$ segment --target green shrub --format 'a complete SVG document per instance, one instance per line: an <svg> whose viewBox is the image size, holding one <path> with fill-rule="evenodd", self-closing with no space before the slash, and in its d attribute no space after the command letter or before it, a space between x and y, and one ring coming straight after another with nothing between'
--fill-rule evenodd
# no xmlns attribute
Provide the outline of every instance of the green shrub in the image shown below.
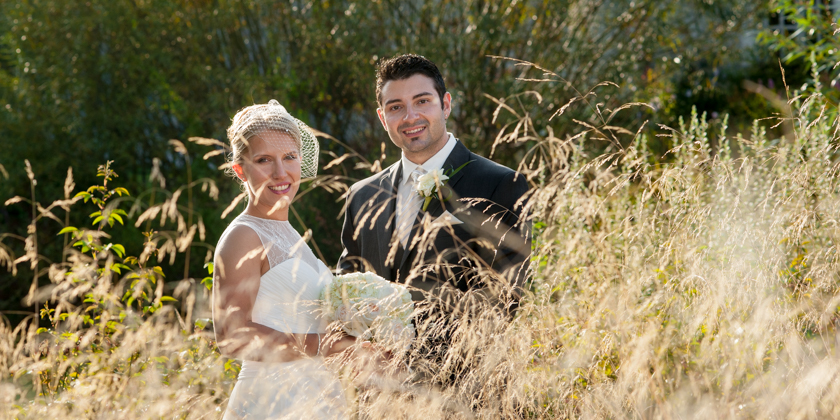
<svg viewBox="0 0 840 420"><path fill-rule="evenodd" d="M577 135L561 138L532 129L504 132L498 140L530 145L520 168L534 187L526 203L535 225L532 281L520 310L511 324L500 320L491 309L476 311L453 339L461 362L473 366L459 375L457 386L438 388L419 381L384 390L364 389L356 407L373 417L542 418L708 417L801 418L838 415L836 341L838 319L838 227L837 123L827 116L825 100L818 94L794 98L789 116L777 119L785 136L771 139L763 122L756 122L749 137L728 137L726 125L711 125L696 112L677 127L658 129L672 148L664 157L651 153L646 134L610 125L615 115L633 108L598 109L594 124L581 122ZM217 417L233 384L238 366L217 354L206 317L206 288L188 279L167 284L153 264L163 250L150 238L143 249L119 248L113 233L131 212L119 213L121 194L105 164L104 183L51 208L95 205L94 228L64 233L74 236L65 262L49 264L50 284L32 293L50 327L39 328L33 318L15 327L4 322L0 336L0 386L5 414L15 417ZM629 146L589 157L586 142L604 140ZM540 122L510 106L522 127L540 127ZM440 365L441 374L455 372L459 363ZM158 218L169 209L137 218Z"/></svg>

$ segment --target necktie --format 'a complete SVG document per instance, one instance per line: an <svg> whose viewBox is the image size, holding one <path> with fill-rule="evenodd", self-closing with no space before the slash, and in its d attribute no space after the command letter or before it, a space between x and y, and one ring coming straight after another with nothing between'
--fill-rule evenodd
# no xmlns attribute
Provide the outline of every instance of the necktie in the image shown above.
<svg viewBox="0 0 840 420"><path fill-rule="evenodd" d="M416 220L417 215L421 208L424 199L418 193L415 187L418 178L427 172L422 167L418 166L410 175L408 184L403 185L398 193L397 214L397 220L396 231L401 244L405 248L412 228Z"/></svg>

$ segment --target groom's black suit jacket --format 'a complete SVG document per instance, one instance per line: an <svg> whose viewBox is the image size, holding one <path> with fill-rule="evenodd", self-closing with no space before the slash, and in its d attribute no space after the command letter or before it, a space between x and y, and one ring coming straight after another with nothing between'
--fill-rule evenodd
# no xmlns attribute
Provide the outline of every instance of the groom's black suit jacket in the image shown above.
<svg viewBox="0 0 840 420"><path fill-rule="evenodd" d="M530 252L530 224L522 222L521 205L515 204L528 191L528 185L523 175L471 152L459 140L442 167L446 173L470 161L446 182L444 190L449 200L432 199L425 213L420 211L405 250L394 235L396 222L395 214L398 186L402 177L402 166L399 161L381 172L353 185L348 195L342 237L344 251L339 260L339 269L343 272L372 271L389 280L408 284L427 291L446 283L463 291L480 285L476 274L478 266L491 267L497 275L491 276L518 287L523 283ZM464 223L453 225L432 221L441 216L446 210ZM412 293L415 299L421 299L422 293Z"/></svg>

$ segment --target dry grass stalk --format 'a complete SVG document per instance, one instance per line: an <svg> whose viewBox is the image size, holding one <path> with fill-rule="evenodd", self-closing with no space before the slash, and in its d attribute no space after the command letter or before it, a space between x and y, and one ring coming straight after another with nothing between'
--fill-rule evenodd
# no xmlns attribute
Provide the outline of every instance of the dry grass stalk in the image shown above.
<svg viewBox="0 0 840 420"><path fill-rule="evenodd" d="M675 144L664 160L650 155L644 134L608 126L610 116L582 124L580 135L561 140L529 119L528 113L515 111L519 122L497 142L533 142L519 169L536 188L522 203L534 224L533 277L516 316L510 321L501 308L513 291L499 282L482 292L449 292L451 339L436 362L423 364L425 349L418 345L392 364L393 377L371 378L364 387L345 382L355 409L371 418L807 418L840 416L840 365L837 361L838 285L838 188L835 127L821 108L819 98L799 98L790 105L800 108L792 122L793 141L772 141L758 123L748 139L711 133L705 118L696 115L676 129L665 131ZM31 318L18 326L0 324L0 396L4 417L29 418L202 418L219 416L236 377L237 363L220 357L206 321L206 291L188 280L176 286L177 304L164 304L163 280L147 262L173 256L194 240L199 224L187 225L179 199L181 189L140 213L136 223L174 221L178 228L153 236L132 270L110 270L123 259L111 249L93 255L75 250L49 270L51 285L38 293L52 328L39 330ZM619 146L605 155L587 157L585 141L602 137ZM419 342L439 333L440 324L418 323ZM0 264L14 270L16 257L0 242ZM339 177L327 177L317 182L335 191L347 190ZM91 242L104 243L110 239L102 232L89 231ZM415 361L413 375L401 370L405 358ZM479 267L485 279L498 279L499 274ZM64 202L42 209L46 212L69 205ZM379 162L363 164L378 170Z"/></svg>

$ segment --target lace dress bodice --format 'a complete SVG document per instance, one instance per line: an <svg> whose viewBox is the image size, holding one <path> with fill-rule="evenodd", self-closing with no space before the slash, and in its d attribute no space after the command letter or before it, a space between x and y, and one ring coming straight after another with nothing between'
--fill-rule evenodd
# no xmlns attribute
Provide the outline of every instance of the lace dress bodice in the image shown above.
<svg viewBox="0 0 840 420"><path fill-rule="evenodd" d="M316 257L298 232L286 221L264 219L240 213L231 223L223 235L227 235L235 226L244 225L256 232L259 237L270 266L270 270L261 276L259 289L252 311L252 321L282 332L293 333L324 333L324 326L319 315L320 311L319 298L321 290L332 280L332 274L326 265Z"/></svg>

